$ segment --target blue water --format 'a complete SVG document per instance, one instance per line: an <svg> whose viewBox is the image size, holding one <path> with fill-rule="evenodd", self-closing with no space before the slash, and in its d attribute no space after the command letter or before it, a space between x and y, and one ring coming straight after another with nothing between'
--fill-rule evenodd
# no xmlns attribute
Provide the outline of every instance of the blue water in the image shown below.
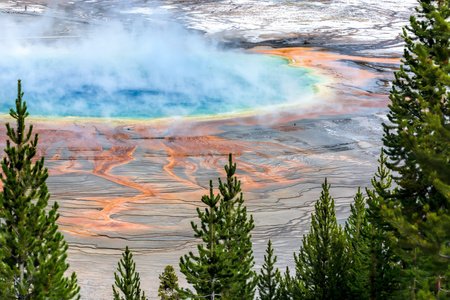
<svg viewBox="0 0 450 300"><path fill-rule="evenodd" d="M293 106L306 106L310 104L314 90L312 85L319 82L318 78L311 75L304 69L288 66L286 59L250 52L221 50L205 42L202 38L176 29L148 30L138 35L131 35L125 32L119 33L109 28L106 32L102 31L90 38L49 42L37 40L12 40L12 46L4 43L0 47L0 113L7 113L15 103L17 79L22 79L22 86L31 116L58 117L72 116L81 117L122 118L142 119L183 116L229 115L251 110L272 109Z"/></svg>

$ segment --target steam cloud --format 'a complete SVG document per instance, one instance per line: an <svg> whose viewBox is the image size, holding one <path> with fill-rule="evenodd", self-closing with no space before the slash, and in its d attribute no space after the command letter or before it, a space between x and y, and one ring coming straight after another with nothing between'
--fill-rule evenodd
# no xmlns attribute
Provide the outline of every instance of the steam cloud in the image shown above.
<svg viewBox="0 0 450 300"><path fill-rule="evenodd" d="M127 22L112 21L82 26L71 32L72 38L45 39L54 26L54 20L51 16L36 18L32 21L22 22L15 17L4 16L1 26L5 31L0 38L0 113L7 113L14 102L16 95L16 79L22 79L25 97L32 115L140 118L147 118L231 113L236 111L280 105L309 105L313 91L310 85L318 81L303 70L287 66L283 59L233 50L222 50L213 43L167 19L148 20L136 14L127 14Z"/></svg>

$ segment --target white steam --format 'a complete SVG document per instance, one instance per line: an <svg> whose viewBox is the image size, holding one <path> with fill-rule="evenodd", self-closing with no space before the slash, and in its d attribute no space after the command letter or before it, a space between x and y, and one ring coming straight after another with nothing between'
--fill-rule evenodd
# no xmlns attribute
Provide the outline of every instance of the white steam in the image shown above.
<svg viewBox="0 0 450 300"><path fill-rule="evenodd" d="M224 114L247 109L281 105L308 105L313 93L310 84L316 81L302 70L286 66L281 59L239 51L221 50L210 42L204 40L202 36L188 31L181 26L167 20L149 21L141 18L127 19L127 23L110 21L104 24L84 25L70 32L69 37L50 38L55 36L54 19L48 16L25 21L2 15L0 46L0 113L6 113L13 104L16 96L16 79L22 79L25 97L32 115L146 118L211 114Z"/></svg>

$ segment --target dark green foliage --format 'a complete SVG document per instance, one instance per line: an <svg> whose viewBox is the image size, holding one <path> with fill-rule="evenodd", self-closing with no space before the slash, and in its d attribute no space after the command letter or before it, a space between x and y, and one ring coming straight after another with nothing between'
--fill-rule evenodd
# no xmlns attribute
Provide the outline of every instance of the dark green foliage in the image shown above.
<svg viewBox="0 0 450 300"><path fill-rule="evenodd" d="M350 259L349 264L349 269L347 278L350 296L351 299L369 299L370 292L369 283L369 273L370 255L368 242L371 229L367 219L365 204L365 199L358 187L358 192L354 198L354 202L350 206L351 213L345 224L345 234L348 242Z"/></svg>
<svg viewBox="0 0 450 300"><path fill-rule="evenodd" d="M348 260L347 246L344 234L341 226L337 224L334 206L334 201L329 194L329 187L326 178L320 198L315 205L315 211L312 217L310 232L303 237L302 244L298 255L294 254L296 269L297 279L304 292L305 299L344 299L348 298L347 278Z"/></svg>
<svg viewBox="0 0 450 300"><path fill-rule="evenodd" d="M243 195L241 192L241 182L234 176L236 171L236 165L232 160L232 155L229 153L229 164L224 166L227 176L225 184L219 179L219 188L222 198L220 204L224 217L224 230L222 233L221 238L225 245L228 257L228 264L233 275L229 289L222 291L222 298L239 300L246 299L254 299L255 290L258 280L258 275L252 269L254 265L254 261L251 238L251 231L255 227L254 224L253 216L247 217L247 209L244 203Z"/></svg>
<svg viewBox="0 0 450 300"><path fill-rule="evenodd" d="M394 178L398 187L390 198L389 207L386 212L392 225L396 227L403 238L403 242L419 248L423 251L434 255L439 265L449 262L450 249L444 245L450 240L450 231L445 229L449 224L450 198L448 192L450 172L449 140L450 132L450 108L448 98L450 91L450 67L449 63L450 53L450 26L446 20L450 17L449 1L429 1L419 1L419 18L412 16L403 34L406 44L402 69L397 72L390 98L392 102L388 116L393 125L385 125L384 145L388 147L385 151L390 160L386 166L400 174Z"/></svg>
<svg viewBox="0 0 450 300"><path fill-rule="evenodd" d="M202 197L202 202L208 206L203 213L198 207L197 212L200 222L200 227L192 221L191 225L196 238L201 238L203 243L197 245L198 256L191 252L180 259L180 271L185 275L187 280L194 288L196 292L186 289L181 291L182 296L194 299L212 299L219 296L223 299L253 299L258 277L255 272L251 270L254 264L250 231L254 228L252 215L248 219L239 181L234 176L237 164L233 164L230 153L229 165L224 167L228 177L224 184L219 178L219 195L214 195L212 180L210 184L210 194Z"/></svg>
<svg viewBox="0 0 450 300"><path fill-rule="evenodd" d="M367 200L366 217L369 224L363 232L363 237L366 247L362 248L365 256L369 274L368 291L371 299L390 299L394 293L400 290L402 286L400 281L405 279L406 274L402 270L402 266L405 262L401 260L399 256L394 253L396 245L392 243L390 237L393 233L393 227L383 217L381 209L382 203L390 197L390 192L392 180L389 170L385 167L386 159L382 149L380 158L378 161L380 164L377 172L372 180L373 190L366 189L368 197Z"/></svg>
<svg viewBox="0 0 450 300"><path fill-rule="evenodd" d="M158 291L158 296L159 296L161 300L176 300L180 299L180 298L177 291L179 289L178 284L178 278L175 273L174 268L170 265L169 265L165 267L164 271L159 277L160 281L160 285Z"/></svg>
<svg viewBox="0 0 450 300"><path fill-rule="evenodd" d="M69 278L63 276L69 265L65 262L68 246L56 223L59 217L57 210L59 205L55 202L47 213L46 210L50 196L46 184L48 170L44 166L44 158L36 160L37 134L32 137L33 125L26 130L25 120L28 115L26 103L22 100L21 81L18 80L18 95L16 101L16 109L10 109L10 116L16 120L16 127L12 128L9 123L6 123L8 139L5 150L6 155L1 163L2 167L1 179L3 183L3 191L0 195L0 236L0 299L71 299L77 297L79 290L75 273Z"/></svg>
<svg viewBox="0 0 450 300"><path fill-rule="evenodd" d="M125 250L122 254L122 258L118 263L118 269L119 274L114 273L115 280L115 284L118 289L117 291L113 284L113 290L114 300L146 300L144 291L141 296L140 279L139 274L135 270L136 265L133 259L133 255L127 245ZM118 291L122 291L123 297L121 297L121 293Z"/></svg>
<svg viewBox="0 0 450 300"><path fill-rule="evenodd" d="M430 209L435 210L445 204L444 198L437 190L424 172L424 165L418 164L418 157L414 151L415 145L420 150L434 152L433 159L437 159L441 162L440 167L448 171L448 149L444 149L444 143L448 145L448 140L435 139L440 133L429 129L429 120L435 115L448 134L448 120L449 116L448 89L450 83L449 76L450 66L448 62L450 57L449 44L450 34L449 23L445 21L450 15L449 5L448 1L437 5L438 1L424 0L419 0L418 17L411 16L409 25L403 31L403 37L406 43L403 62L401 70L395 73L396 79L393 83L390 98L392 102L388 116L393 125L384 124L385 134L383 140L389 160L386 166L400 174L394 178L399 187L396 197L409 213L418 213L417 218L424 216L423 206L427 203L431 204Z"/></svg>
<svg viewBox="0 0 450 300"><path fill-rule="evenodd" d="M266 250L267 255L268 256L264 255L264 263L261 270L261 274L259 276L258 288L259 290L259 298L262 300L271 300L278 299L277 294L279 289L280 273L278 268L273 267L277 261L277 257L273 255L273 250L271 240L268 241L268 246Z"/></svg>
<svg viewBox="0 0 450 300"><path fill-rule="evenodd" d="M420 281L416 271L413 287L421 289L415 295L425 294L434 289L435 294L440 293L433 283L439 282L440 275L448 278L450 261L450 155L450 107L449 103L450 87L450 22L450 1L419 0L418 15L410 17L410 25L405 27L403 35L406 44L401 69L397 72L390 97L392 102L388 116L392 124L384 125L385 132L383 140L389 160L387 164L389 169L396 172L394 179L397 186L382 204L382 214L393 228L392 240L398 245L399 253L405 262L413 262L406 267L424 272L420 277L429 283L421 284L425 288L417 287L415 283ZM442 289L449 289L448 283L443 283Z"/></svg>
<svg viewBox="0 0 450 300"><path fill-rule="evenodd" d="M295 277L291 277L289 268L286 266L286 271L283 276L279 275L279 287L277 291L277 295L275 299L280 300L297 300L304 299L304 288L301 283L297 281Z"/></svg>
<svg viewBox="0 0 450 300"><path fill-rule="evenodd" d="M206 195L202 197L202 202L208 206L203 213L198 207L197 212L198 216L201 221L201 229L193 221L191 224L196 238L201 238L204 244L197 244L198 253L198 257L191 252L180 259L180 270L186 277L187 282L191 284L195 289L196 293L190 290L182 290L182 295L196 300L198 296L209 296L204 299L212 299L216 294L220 294L223 289L227 288L229 282L233 275L227 267L227 257L224 243L219 242L223 223L223 214L217 204L220 199L220 195L215 196L213 191L212 180L210 183L210 196Z"/></svg>

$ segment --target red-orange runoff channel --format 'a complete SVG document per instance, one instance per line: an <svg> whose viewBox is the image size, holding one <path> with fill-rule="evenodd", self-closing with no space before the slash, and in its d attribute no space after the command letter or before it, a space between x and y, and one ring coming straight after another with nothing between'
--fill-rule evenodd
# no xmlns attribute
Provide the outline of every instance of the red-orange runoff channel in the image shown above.
<svg viewBox="0 0 450 300"><path fill-rule="evenodd" d="M294 170L307 171L310 166L300 161L278 158L285 152L314 156L314 154L278 140L260 142L247 138L226 139L218 134L231 131L240 126L250 126L270 123L269 127L281 132L302 130L298 127L294 127L289 122L305 118L313 118L318 114L338 114L352 112L362 107L384 107L388 101L387 95L365 92L364 85L382 75L378 71L346 63L350 61L390 64L394 69L399 63L399 58L369 58L338 54L313 48L297 48L267 49L257 48L252 51L288 58L291 65L309 68L319 76L324 76L328 79L317 90L332 102L312 109L281 111L275 114L234 116L218 119L191 119L141 121L117 120L113 121L71 118L53 119L31 119L40 135L39 156L45 156L51 178L56 178L51 185L52 200L58 201L61 207L60 229L74 234L96 236L110 232L134 232L138 231L179 230L181 225L173 224L150 225L143 222L134 222L130 219L124 220L119 217L126 211L134 210L141 205L171 202L175 205L198 205L202 195L207 193L208 181L223 175L223 166L226 162L228 153L233 153L240 172L239 178L242 182L245 191L259 191L278 186L285 186L299 182L285 175ZM155 167L153 171L147 172L136 168L139 164ZM0 126L2 146L6 142L5 126ZM256 155L259 159L255 161L246 158L250 155ZM108 187L102 187L103 182L109 182ZM63 183L68 178L75 181ZM210 179L209 174L217 175Z"/></svg>

